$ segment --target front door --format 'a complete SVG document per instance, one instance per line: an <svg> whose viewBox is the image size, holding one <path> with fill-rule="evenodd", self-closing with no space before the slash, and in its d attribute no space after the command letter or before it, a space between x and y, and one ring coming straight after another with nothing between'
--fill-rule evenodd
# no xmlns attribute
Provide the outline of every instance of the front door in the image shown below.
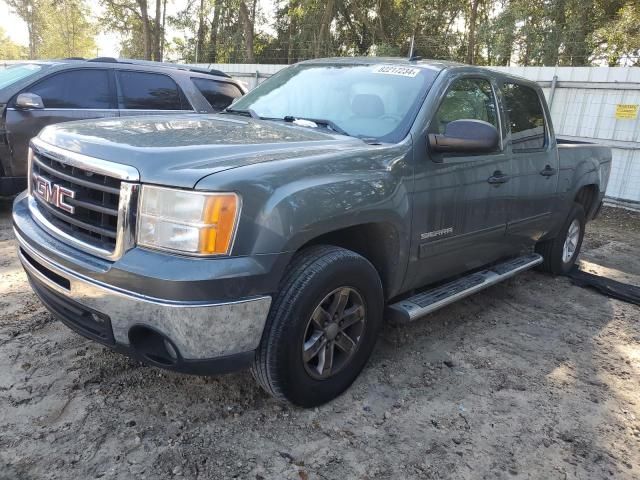
<svg viewBox="0 0 640 480"><path fill-rule="evenodd" d="M465 272L489 263L503 256L508 248L505 243L505 230L510 189L509 177L511 172L510 159L501 141L499 148L490 153L436 154L425 149L416 149L413 207L412 254L406 288L414 288ZM446 124L454 120L467 119L483 120L492 124L502 134L501 122L494 86L489 78L475 75L471 77L459 77L452 80L429 126L428 133L443 133Z"/></svg>
<svg viewBox="0 0 640 480"><path fill-rule="evenodd" d="M554 212L557 199L559 160L543 107L542 93L539 89L514 82L506 82L501 85L507 126L507 149L511 152L513 169L511 181L514 197L510 204L507 228L507 236L514 245L519 244L522 249L531 245L547 233L552 223L551 217Z"/></svg>
<svg viewBox="0 0 640 480"><path fill-rule="evenodd" d="M69 70L53 74L30 86L21 93L31 93L39 95L43 99L44 109L19 109L15 107L15 97L7 108L6 127L13 158L19 160L14 163L24 171L15 171L16 176L27 175L27 150L30 139L36 136L44 126L67 121L118 116L118 112L113 79L110 70L88 69Z"/></svg>

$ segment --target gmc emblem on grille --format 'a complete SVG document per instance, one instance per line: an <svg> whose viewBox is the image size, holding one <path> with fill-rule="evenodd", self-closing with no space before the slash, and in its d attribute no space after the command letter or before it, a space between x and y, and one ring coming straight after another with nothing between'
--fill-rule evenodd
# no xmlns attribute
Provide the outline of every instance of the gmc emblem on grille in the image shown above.
<svg viewBox="0 0 640 480"><path fill-rule="evenodd" d="M55 184L44 178L34 174L33 178L34 182L34 190L41 199L70 214L74 214L75 210L75 206L66 203L65 198L75 198L76 192L60 185Z"/></svg>

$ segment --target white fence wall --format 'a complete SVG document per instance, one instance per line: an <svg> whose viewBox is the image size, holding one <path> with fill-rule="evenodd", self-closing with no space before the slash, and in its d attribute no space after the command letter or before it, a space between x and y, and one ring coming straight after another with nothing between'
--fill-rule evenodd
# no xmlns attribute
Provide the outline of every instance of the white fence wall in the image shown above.
<svg viewBox="0 0 640 480"><path fill-rule="evenodd" d="M613 154L612 172L606 196L612 201L640 208L640 118L630 119L616 119L616 106L620 104L640 105L640 67L507 67L495 69L525 77L540 83L551 106L551 113L556 134L569 138L590 141L610 146ZM555 92L551 94L554 76L557 76Z"/></svg>
<svg viewBox="0 0 640 480"><path fill-rule="evenodd" d="M551 106L551 113L556 133L560 136L603 144L613 147L613 165L607 196L612 201L617 201L640 209L640 119L616 119L616 104L640 105L640 68L636 67L491 67L497 70L522 76L540 83ZM197 66L221 70L246 84L248 88L252 88L286 66L266 64L200 64ZM0 68L5 65L13 62L0 62Z"/></svg>

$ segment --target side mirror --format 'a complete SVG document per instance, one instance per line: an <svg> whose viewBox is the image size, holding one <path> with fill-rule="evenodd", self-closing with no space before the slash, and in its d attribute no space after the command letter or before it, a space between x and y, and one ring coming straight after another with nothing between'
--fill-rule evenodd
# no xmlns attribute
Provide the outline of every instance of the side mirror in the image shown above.
<svg viewBox="0 0 640 480"><path fill-rule="evenodd" d="M22 109L41 109L45 108L42 99L39 95L31 93L22 93L17 96L16 102L16 107Z"/></svg>
<svg viewBox="0 0 640 480"><path fill-rule="evenodd" d="M492 152L498 149L500 140L499 134L496 128L489 123L481 120L463 119L450 122L446 125L444 134L429 134L428 139L429 147L432 151L442 153L446 152L453 153L487 153Z"/></svg>

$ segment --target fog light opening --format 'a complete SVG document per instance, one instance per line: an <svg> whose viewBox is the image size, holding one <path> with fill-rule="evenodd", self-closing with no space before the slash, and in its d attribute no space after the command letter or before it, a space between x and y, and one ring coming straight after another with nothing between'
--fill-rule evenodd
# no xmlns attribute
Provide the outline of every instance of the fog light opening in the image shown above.
<svg viewBox="0 0 640 480"><path fill-rule="evenodd" d="M182 360L179 351L173 342L163 334L153 329L146 326L134 326L129 331L129 341L131 346L137 353L142 358L152 364L163 367L170 367L176 365Z"/></svg>

